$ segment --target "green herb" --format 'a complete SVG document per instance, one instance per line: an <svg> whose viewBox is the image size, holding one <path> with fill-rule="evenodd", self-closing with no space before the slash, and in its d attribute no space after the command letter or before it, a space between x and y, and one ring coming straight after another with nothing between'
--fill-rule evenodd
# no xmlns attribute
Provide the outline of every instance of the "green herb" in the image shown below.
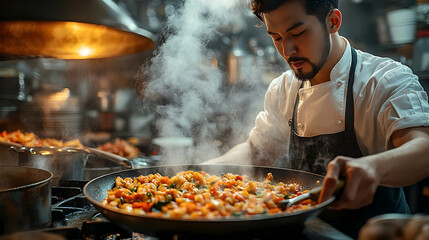
<svg viewBox="0 0 429 240"><path fill-rule="evenodd" d="M160 213L161 211L154 207L150 210L153 212L155 212Z"/></svg>
<svg viewBox="0 0 429 240"><path fill-rule="evenodd" d="M244 213L240 212L232 212L232 215L235 216L240 216Z"/></svg>
<svg viewBox="0 0 429 240"><path fill-rule="evenodd" d="M167 194L169 195L166 195L166 200L167 202L171 202L173 200L173 196L171 194Z"/></svg>
<svg viewBox="0 0 429 240"><path fill-rule="evenodd" d="M153 206L153 208L158 210L161 211L162 211L162 207L167 205L169 202L163 201L162 201L155 203Z"/></svg>

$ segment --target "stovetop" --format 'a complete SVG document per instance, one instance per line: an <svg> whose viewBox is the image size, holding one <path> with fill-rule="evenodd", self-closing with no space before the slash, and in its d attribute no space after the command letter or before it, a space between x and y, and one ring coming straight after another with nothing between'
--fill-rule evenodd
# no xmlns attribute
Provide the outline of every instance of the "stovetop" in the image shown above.
<svg viewBox="0 0 429 240"><path fill-rule="evenodd" d="M351 239L328 224L316 217L308 221L301 227L287 228L275 231L271 230L251 235L244 233L238 236L197 236L173 234L152 236L140 233L130 232L125 230L103 217L101 213L97 211L85 197L82 192L83 187L86 182L63 182L60 187L52 187L52 222L50 228L27 232L17 233L5 236L0 236L0 240L17 239L27 239L30 235L32 239L55 239L78 240L84 239L84 240L143 239L147 240L170 239L178 240L197 239L247 239L252 240L261 239L285 239L324 240ZM36 238L37 235L42 235L41 238Z"/></svg>

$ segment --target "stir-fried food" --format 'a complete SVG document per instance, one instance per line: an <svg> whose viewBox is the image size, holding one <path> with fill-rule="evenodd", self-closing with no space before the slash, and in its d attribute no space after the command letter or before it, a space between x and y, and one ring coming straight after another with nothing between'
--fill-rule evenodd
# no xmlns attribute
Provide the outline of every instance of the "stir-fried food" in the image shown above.
<svg viewBox="0 0 429 240"><path fill-rule="evenodd" d="M125 140L117 138L115 138L114 142L108 142L99 146L98 149L112 153L129 159L133 158L141 156L140 155L140 150L129 142Z"/></svg>
<svg viewBox="0 0 429 240"><path fill-rule="evenodd" d="M23 145L27 147L73 147L84 148L80 141L76 139L68 141L64 141L53 139L48 138L44 139L39 138L36 134L32 133L25 132L21 132L21 130L17 130L9 133L5 131L0 133L0 141L7 142L18 143Z"/></svg>
<svg viewBox="0 0 429 240"><path fill-rule="evenodd" d="M308 191L303 189L299 184L293 183L274 182L272 173L268 173L264 181L254 181L245 176L228 173L220 177L201 171L182 171L171 177L163 176L159 173L123 179L117 176L114 189L108 190L108 197L102 201L102 205L116 208L126 212L160 217L193 219L203 218L210 219L222 217L263 214L273 214L308 209L317 203L310 200L306 200L283 211L280 207L279 202L285 199L295 197Z"/></svg>

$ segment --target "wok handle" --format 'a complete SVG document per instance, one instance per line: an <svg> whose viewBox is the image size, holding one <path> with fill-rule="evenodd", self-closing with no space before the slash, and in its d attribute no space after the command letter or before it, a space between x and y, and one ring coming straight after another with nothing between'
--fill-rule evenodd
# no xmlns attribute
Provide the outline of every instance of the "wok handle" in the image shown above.
<svg viewBox="0 0 429 240"><path fill-rule="evenodd" d="M313 189L309 191L310 195L310 199L316 202L318 202L318 200L323 188L323 186L321 186L319 187L313 188ZM344 190L345 180L341 179L340 179L337 183L335 187L333 195L337 198L341 195L343 188Z"/></svg>

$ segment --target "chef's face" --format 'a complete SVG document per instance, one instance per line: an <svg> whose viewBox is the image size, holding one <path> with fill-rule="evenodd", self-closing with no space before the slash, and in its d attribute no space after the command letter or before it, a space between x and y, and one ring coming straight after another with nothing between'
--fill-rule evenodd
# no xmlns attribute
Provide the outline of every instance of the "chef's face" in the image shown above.
<svg viewBox="0 0 429 240"><path fill-rule="evenodd" d="M272 38L275 46L277 50L289 64L291 68L299 79L304 80L309 80L316 76L319 71L323 66L329 55L331 48L330 36L327 28L325 22L321 23L315 15L308 15L305 10L304 1L289 1L278 8L270 12L264 13L264 20L267 27L267 32Z"/></svg>

